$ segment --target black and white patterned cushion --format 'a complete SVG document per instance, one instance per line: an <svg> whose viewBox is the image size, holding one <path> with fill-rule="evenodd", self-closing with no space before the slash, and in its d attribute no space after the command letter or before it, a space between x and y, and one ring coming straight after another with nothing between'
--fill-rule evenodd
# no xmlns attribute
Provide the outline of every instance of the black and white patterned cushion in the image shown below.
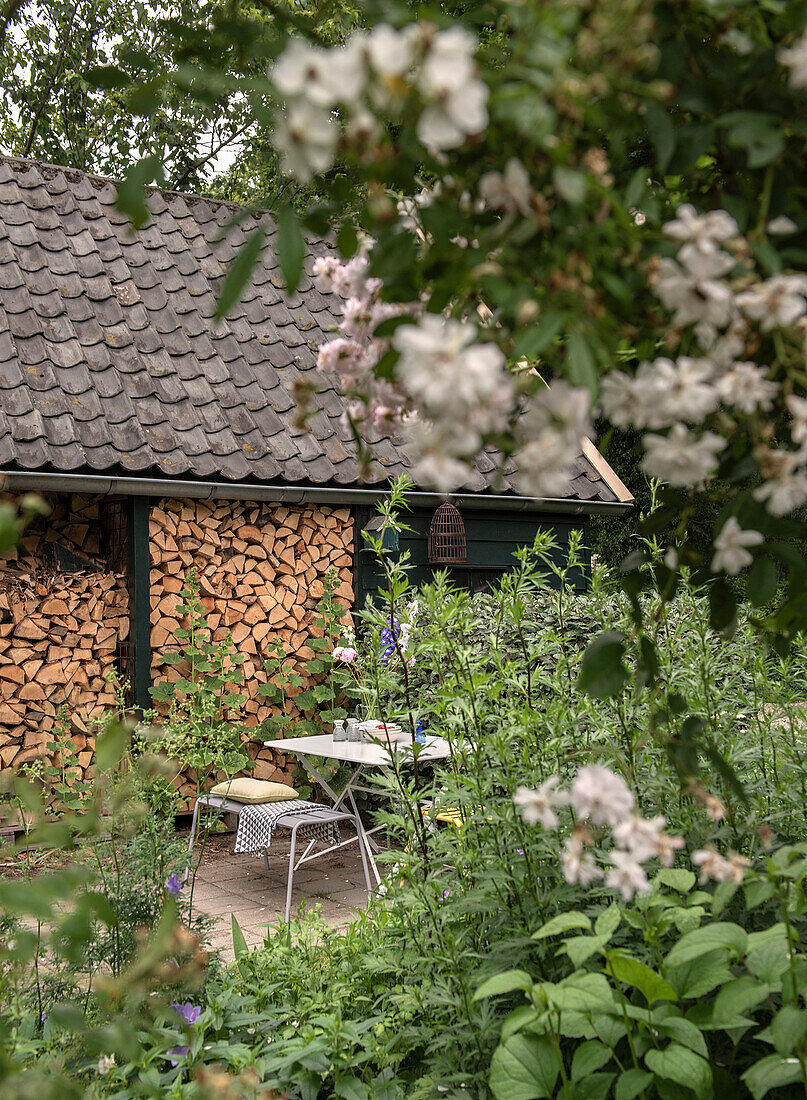
<svg viewBox="0 0 807 1100"><path fill-rule="evenodd" d="M239 853L260 853L271 845L272 836L282 817L286 814L304 815L308 813L314 816L322 811L323 807L317 803L300 799L245 805L239 814L234 852ZM312 821L311 825L302 826L298 831L298 835L317 839L333 845L340 843L339 823L331 821L323 823Z"/></svg>

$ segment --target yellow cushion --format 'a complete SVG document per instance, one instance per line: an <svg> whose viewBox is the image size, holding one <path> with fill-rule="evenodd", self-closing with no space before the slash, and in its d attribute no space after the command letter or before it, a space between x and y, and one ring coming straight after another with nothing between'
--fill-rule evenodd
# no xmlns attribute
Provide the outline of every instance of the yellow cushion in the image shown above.
<svg viewBox="0 0 807 1100"><path fill-rule="evenodd" d="M246 777L242 777L222 782L213 787L209 794L224 797L246 804L257 804L295 799L299 796L292 787L277 782L263 781Z"/></svg>

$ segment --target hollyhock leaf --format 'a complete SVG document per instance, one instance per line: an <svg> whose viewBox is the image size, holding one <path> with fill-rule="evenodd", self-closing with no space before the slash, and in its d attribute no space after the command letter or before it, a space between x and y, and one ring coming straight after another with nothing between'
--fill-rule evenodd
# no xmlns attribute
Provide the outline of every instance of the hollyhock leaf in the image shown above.
<svg viewBox="0 0 807 1100"><path fill-rule="evenodd" d="M631 1068L620 1075L615 1090L615 1100L634 1100L649 1084L654 1077L650 1072L636 1068Z"/></svg>
<svg viewBox="0 0 807 1100"><path fill-rule="evenodd" d="M717 922L705 926L685 935L672 948L665 959L665 965L675 967L710 953L713 949L722 948L733 952L741 958L746 952L748 943L748 935L739 925L729 922Z"/></svg>
<svg viewBox="0 0 807 1100"><path fill-rule="evenodd" d="M582 929L591 930L591 920L585 915L578 912L560 913L549 920L539 929L532 933L532 939L539 940L560 933L576 929Z"/></svg>

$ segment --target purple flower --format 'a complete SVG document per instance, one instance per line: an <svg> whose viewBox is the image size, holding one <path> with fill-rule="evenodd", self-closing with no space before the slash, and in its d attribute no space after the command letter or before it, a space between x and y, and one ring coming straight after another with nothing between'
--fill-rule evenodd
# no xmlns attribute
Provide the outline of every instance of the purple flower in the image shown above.
<svg viewBox="0 0 807 1100"><path fill-rule="evenodd" d="M195 1024L198 1020L201 1014L201 1008L196 1006L189 1002L183 1004L175 1003L170 1005L170 1008L174 1010L186 1024L191 1025Z"/></svg>
<svg viewBox="0 0 807 1100"><path fill-rule="evenodd" d="M165 884L165 889L172 897L176 898L183 887L183 884L176 873L172 873Z"/></svg>
<svg viewBox="0 0 807 1100"><path fill-rule="evenodd" d="M171 1065L174 1066L178 1065L180 1059L187 1058L189 1051L189 1046L177 1046L168 1051L167 1055L171 1060Z"/></svg>
<svg viewBox="0 0 807 1100"><path fill-rule="evenodd" d="M380 636L382 646L382 650L380 659L382 664L388 664L396 649L395 642L398 637L400 628L400 623L394 617L390 617L386 626L381 629Z"/></svg>

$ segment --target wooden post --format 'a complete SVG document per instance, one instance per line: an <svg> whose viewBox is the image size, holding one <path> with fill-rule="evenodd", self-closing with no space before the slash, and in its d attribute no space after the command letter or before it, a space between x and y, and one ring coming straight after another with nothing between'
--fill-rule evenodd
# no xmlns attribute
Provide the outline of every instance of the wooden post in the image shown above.
<svg viewBox="0 0 807 1100"><path fill-rule="evenodd" d="M134 704L141 712L151 707L150 683L151 648L150 643L150 616L149 497L135 496L130 499L130 513L129 568L131 588L131 663L133 698Z"/></svg>

